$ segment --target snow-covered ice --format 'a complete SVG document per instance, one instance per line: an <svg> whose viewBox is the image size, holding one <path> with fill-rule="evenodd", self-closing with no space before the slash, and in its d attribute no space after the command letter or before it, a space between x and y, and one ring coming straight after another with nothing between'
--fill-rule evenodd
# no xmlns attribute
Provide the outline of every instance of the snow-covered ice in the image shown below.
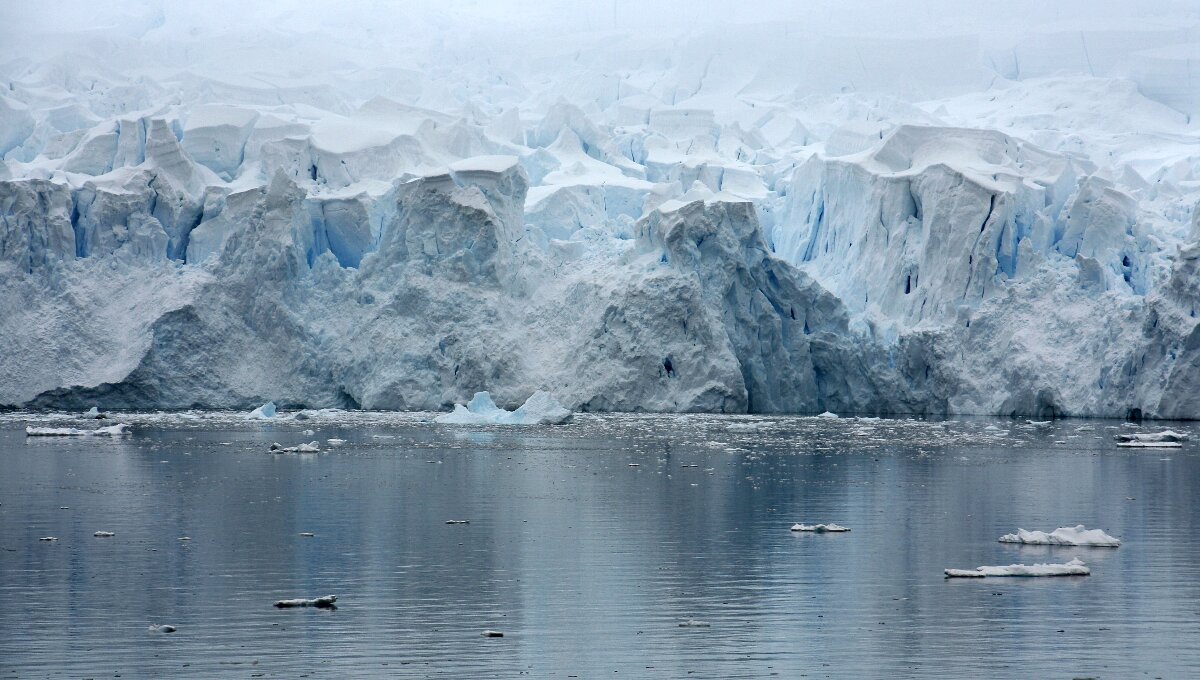
<svg viewBox="0 0 1200 680"><path fill-rule="evenodd" d="M1200 16L1152 3L1104 3L1032 28L1040 4L936 2L936 8L914 13L834 0L748 5L738 14L689 7L689 22L653 2L630 18L565 0L465 13L447 3L180 2L130 2L117 14L98 3L24 3L0 28L0 406L75 410L225 408L273 419L274 404L353 409L442 410L484 390L507 406L545 388L569 411L682 411L876 415L994 414L1049 422L1064 416L1200 418L1200 209L1200 68L1195 45Z"/></svg>
<svg viewBox="0 0 1200 680"><path fill-rule="evenodd" d="M1122 542L1099 529L1088 530L1083 524L1072 527L1061 527L1051 532L1018 530L1013 534L1005 534L999 538L999 542L1040 545L1119 547Z"/></svg>
<svg viewBox="0 0 1200 680"><path fill-rule="evenodd" d="M1090 575L1091 571L1083 562L1076 558L1065 563L1059 564L1050 563L1029 565L1016 564L1005 566L982 566L975 569L944 569L947 578L956 577L976 578L985 577L1042 577L1065 576L1083 576Z"/></svg>

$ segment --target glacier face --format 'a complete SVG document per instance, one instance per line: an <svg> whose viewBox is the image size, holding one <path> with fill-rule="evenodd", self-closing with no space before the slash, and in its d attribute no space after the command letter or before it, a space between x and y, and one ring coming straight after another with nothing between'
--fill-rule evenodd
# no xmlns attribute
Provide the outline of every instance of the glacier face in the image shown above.
<svg viewBox="0 0 1200 680"><path fill-rule="evenodd" d="M0 406L127 408L246 407L261 404L440 410L486 390L508 410L544 389L569 407L589 410L1200 417L1200 344L1196 315L1200 284L1200 108L1175 83L1189 66L1171 56L1196 46L1200 16L1177 17L1178 31L1125 23L1120 40L1104 27L1072 28L1104 48L1084 73L1069 73L1073 57L1045 53L1027 33L1003 43L954 34L952 62L912 53L917 37L803 43L779 38L780 26L693 30L670 41L643 33L579 32L512 48L500 32L414 45L398 63L377 62L385 30L359 44L322 42L271 72L235 68L301 35L361 33L361 24L305 24L303 15L258 7L279 29L251 44L217 30L179 5L153 3L99 41L65 25L47 35L77 39L73 54L12 40L36 55L0 59L0 313ZM383 3L358 3L349 16L387 26L431 21L427 35L448 35L439 22ZM842 59L861 43L882 49L850 70Z"/></svg>

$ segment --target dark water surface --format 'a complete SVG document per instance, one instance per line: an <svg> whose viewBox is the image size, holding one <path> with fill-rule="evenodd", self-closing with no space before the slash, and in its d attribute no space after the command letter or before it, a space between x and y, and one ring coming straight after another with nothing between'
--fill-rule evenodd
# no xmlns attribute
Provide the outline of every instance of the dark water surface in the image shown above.
<svg viewBox="0 0 1200 680"><path fill-rule="evenodd" d="M232 415L124 417L136 427L128 438L25 438L19 413L0 420L0 672L0 677L400 677L688 678L797 677L1200 678L1200 456L1195 442L1175 451L1118 449L1111 440L1121 423L1064 420L1045 428L1008 421L864 421L803 418L582 416L566 427L490 428L432 425L420 416L324 413L304 422L257 424ZM1090 578L944 580L943 568L1069 560L1078 555L1094 569ZM995 541L1018 527L1047 530L1082 523L1124 539L1120 549L1019 547ZM276 610L275 599L338 594L338 610ZM838 522L854 530L840 536L791 533L794 522ZM267 455L270 441L292 444L316 439L321 454ZM153 623L178 626L174 634L149 632ZM481 638L484 628L503 631L504 638ZM710 627L679 627L688 618ZM349 441L329 449L331 436Z"/></svg>

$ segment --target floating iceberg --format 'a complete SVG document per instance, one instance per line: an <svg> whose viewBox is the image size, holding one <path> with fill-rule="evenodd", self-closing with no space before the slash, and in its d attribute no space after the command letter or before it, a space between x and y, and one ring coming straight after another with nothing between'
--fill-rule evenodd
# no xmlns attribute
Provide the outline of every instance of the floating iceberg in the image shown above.
<svg viewBox="0 0 1200 680"><path fill-rule="evenodd" d="M1084 525L1078 525L1074 527L1062 527L1050 532L1018 530L1015 534L1007 534L1000 537L998 542L1036 545L1087 546L1110 547L1119 547L1121 542L1115 538L1098 529L1087 530Z"/></svg>
<svg viewBox="0 0 1200 680"><path fill-rule="evenodd" d="M834 533L849 532L850 528L834 524L824 524L806 525L801 523L797 523L792 526L790 530L796 532Z"/></svg>
<svg viewBox="0 0 1200 680"><path fill-rule="evenodd" d="M511 412L497 407L487 391L476 393L467 405L456 404L453 412L436 417L435 422L443 424L497 424L520 425L561 424L570 421L573 412L563 407L550 393L539 390L529 397L522 406Z"/></svg>
<svg viewBox="0 0 1200 680"><path fill-rule="evenodd" d="M274 607L281 608L307 607L328 608L335 608L335 603L338 596L332 595L308 599L295 599L281 600L274 603Z"/></svg>
<svg viewBox="0 0 1200 680"><path fill-rule="evenodd" d="M1117 447L1130 448L1160 448L1169 449L1182 448L1182 444L1178 442L1168 441L1121 441L1117 443Z"/></svg>
<svg viewBox="0 0 1200 680"><path fill-rule="evenodd" d="M130 425L122 423L115 425L93 429L38 427L26 426L26 436L113 436L129 434Z"/></svg>
<svg viewBox="0 0 1200 680"><path fill-rule="evenodd" d="M98 407L93 406L93 407L83 414L82 418L91 419L103 419L107 418L107 415L99 411Z"/></svg>
<svg viewBox="0 0 1200 680"><path fill-rule="evenodd" d="M826 411L816 416L817 418L826 419L839 419L840 417L836 414L830 411Z"/></svg>
<svg viewBox="0 0 1200 680"><path fill-rule="evenodd" d="M1190 438L1187 434L1167 430L1162 432L1152 433L1131 433L1133 434L1122 433L1114 435L1114 439L1119 442L1138 443L1176 443L1186 441Z"/></svg>
<svg viewBox="0 0 1200 680"><path fill-rule="evenodd" d="M1090 570L1080 559L1076 558L1064 564L1042 564L1026 565L1016 564L1005 566L982 566L975 569L944 569L947 578L961 577L966 578L997 577L1039 577L1062 576L1083 576L1090 575Z"/></svg>
<svg viewBox="0 0 1200 680"><path fill-rule="evenodd" d="M114 532L106 531L96 531L93 535L94 537L105 538L116 536Z"/></svg>
<svg viewBox="0 0 1200 680"><path fill-rule="evenodd" d="M270 419L275 417L277 413L276 405L272 402L268 402L250 412L247 417L253 419Z"/></svg>
<svg viewBox="0 0 1200 680"><path fill-rule="evenodd" d="M274 442L270 447L269 452L272 453L316 453L320 451L318 441L313 441L309 443L303 443L296 446L286 447Z"/></svg>

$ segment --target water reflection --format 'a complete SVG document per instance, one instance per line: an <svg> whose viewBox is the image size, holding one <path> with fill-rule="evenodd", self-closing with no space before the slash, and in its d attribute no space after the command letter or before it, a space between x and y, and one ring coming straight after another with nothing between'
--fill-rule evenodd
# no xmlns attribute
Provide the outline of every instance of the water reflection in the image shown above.
<svg viewBox="0 0 1200 680"><path fill-rule="evenodd" d="M986 423L814 423L813 419L590 418L564 428L465 430L426 425L316 426L313 438L286 427L163 430L143 427L132 437L109 440L27 440L15 428L0 431L0 593L24 614L0 619L0 668L21 676L110 672L139 675L272 675L363 675L592 677L617 671L627 677L897 676L954 677L1102 676L1189 675L1200 670L1199 544L1192 539L1198 459L1192 450L1132 453L1112 446L1107 425L1062 424L1045 433L1002 422L1006 434L985 435ZM944 581L942 568L1068 560L1077 555L1094 567L1088 578ZM1047 530L1081 522L1126 539L1120 550L1013 546L995 540L1018 527ZM319 455L266 455L269 442L335 438L349 442ZM275 599L338 594L337 611L273 609ZM851 534L817 535L788 532L793 521L845 523ZM179 627L173 635L147 631L158 622ZM679 627L686 618L708 622L707 628ZM505 638L482 638L483 629L501 630ZM115 531L112 539L92 538L95 530Z"/></svg>

